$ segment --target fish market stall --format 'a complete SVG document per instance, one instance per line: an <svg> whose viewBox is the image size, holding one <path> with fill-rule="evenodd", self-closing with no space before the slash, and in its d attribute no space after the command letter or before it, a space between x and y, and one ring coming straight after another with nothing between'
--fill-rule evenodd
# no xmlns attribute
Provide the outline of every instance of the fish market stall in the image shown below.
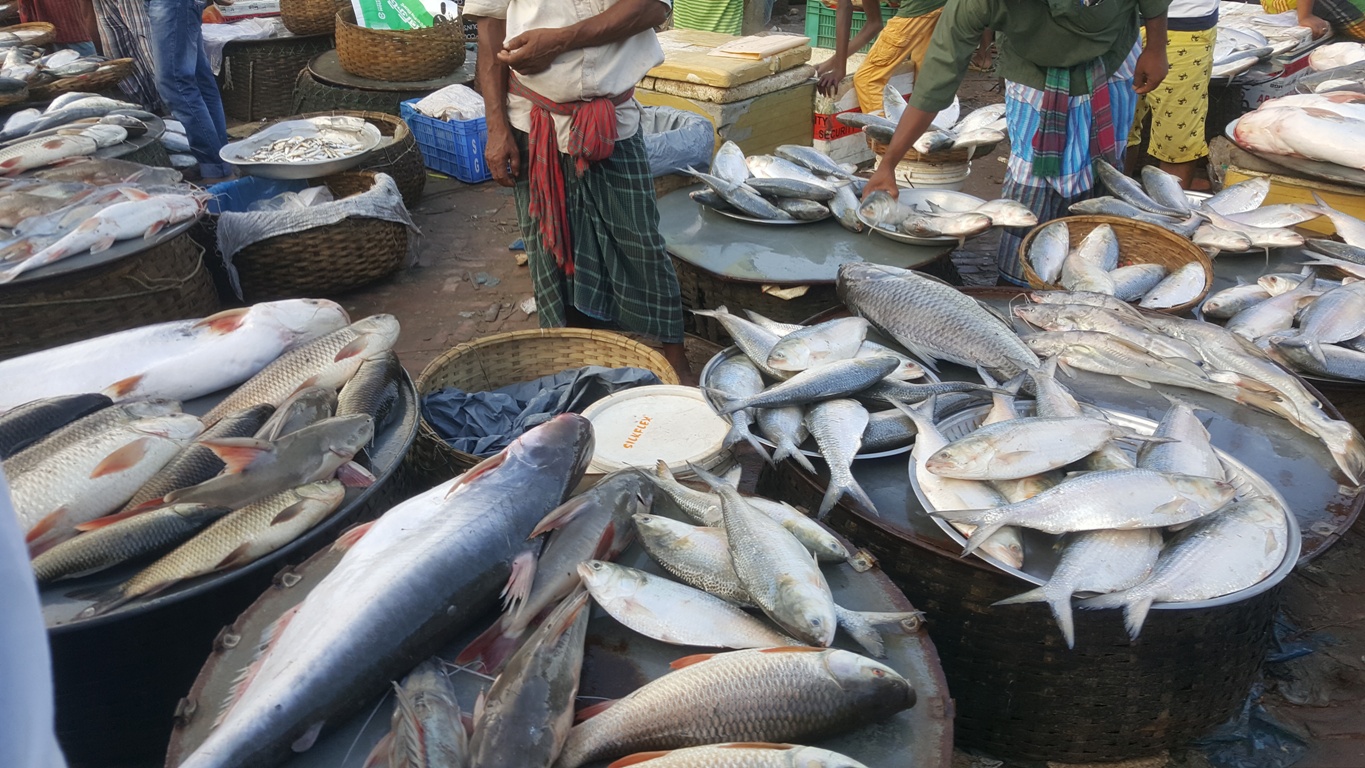
<svg viewBox="0 0 1365 768"><path fill-rule="evenodd" d="M349 324L345 310L326 300L293 300L226 311L206 319L143 327L0 363L4 466L28 540L52 647L59 740L72 763L127 764L156 759L162 751L174 706L218 629L265 587L282 562L305 557L334 538L344 527L373 517L404 493L401 464L417 428L417 402L411 381L390 351L399 329L392 316L378 315ZM52 374L46 378L31 376L36 367ZM53 512L52 499L66 500Z"/></svg>
<svg viewBox="0 0 1365 768"><path fill-rule="evenodd" d="M299 72L294 87L294 110L303 113L343 110L373 111L399 116L401 102L421 97L445 87L458 84L466 85L474 83L476 51L467 49L465 61L452 73L446 76L428 80L410 81L379 81L353 75L342 68L337 52L333 49L323 52L311 60L306 68Z"/></svg>

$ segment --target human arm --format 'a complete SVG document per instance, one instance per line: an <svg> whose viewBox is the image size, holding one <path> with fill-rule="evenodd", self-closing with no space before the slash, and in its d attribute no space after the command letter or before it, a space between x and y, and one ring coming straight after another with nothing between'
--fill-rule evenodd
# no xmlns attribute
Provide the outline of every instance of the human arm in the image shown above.
<svg viewBox="0 0 1365 768"><path fill-rule="evenodd" d="M1314 39L1321 38L1330 32L1330 25L1324 20L1314 14L1314 0L1298 0L1297 7L1298 26L1309 28Z"/></svg>
<svg viewBox="0 0 1365 768"><path fill-rule="evenodd" d="M891 142L885 151L878 167L864 187L863 198L865 199L874 191L884 191L890 193L893 197L897 196L899 190L894 175L894 169L918 140L928 129L938 113L923 110L913 106L908 106L901 117Z"/></svg>
<svg viewBox="0 0 1365 768"><path fill-rule="evenodd" d="M1164 11L1159 15L1143 19L1146 32L1146 41L1134 67L1134 87L1137 94L1145 94L1156 88L1165 78L1169 71L1167 56L1167 18Z"/></svg>
<svg viewBox="0 0 1365 768"><path fill-rule="evenodd" d="M866 21L857 35L850 40L853 10L851 0L839 0L836 12L835 54L829 59L817 66L817 74L820 78L817 86L821 93L831 96L847 74L847 59L850 52L860 50L879 34L884 25L881 13L880 0L873 2L869 0L864 5L871 5L872 11L865 10Z"/></svg>
<svg viewBox="0 0 1365 768"><path fill-rule="evenodd" d="M485 103L485 115L488 134L485 152L485 158L494 179L501 186L512 186L520 173L520 153L514 139L507 111L509 66L499 59L506 32L506 19L480 16L477 20L478 34L477 76Z"/></svg>
<svg viewBox="0 0 1365 768"><path fill-rule="evenodd" d="M620 0L605 11L567 27L533 29L506 41L503 50L497 53L498 60L518 73L530 75L545 71L557 57L569 51L598 46L621 41L662 24L667 18L671 5L663 0Z"/></svg>

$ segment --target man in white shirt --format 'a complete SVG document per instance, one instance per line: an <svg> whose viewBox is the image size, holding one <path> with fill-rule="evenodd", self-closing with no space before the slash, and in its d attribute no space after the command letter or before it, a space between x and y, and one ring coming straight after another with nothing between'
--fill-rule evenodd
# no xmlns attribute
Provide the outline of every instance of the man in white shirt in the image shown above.
<svg viewBox="0 0 1365 768"><path fill-rule="evenodd" d="M639 131L640 105L632 98L634 85L664 58L653 29L668 18L670 0L467 0L463 12L478 21L478 77L485 101L488 132L486 157L495 181L514 188L521 230L527 248L541 327L602 322L660 340L665 355L684 383L696 384L684 353L680 287L660 234L653 182Z"/></svg>

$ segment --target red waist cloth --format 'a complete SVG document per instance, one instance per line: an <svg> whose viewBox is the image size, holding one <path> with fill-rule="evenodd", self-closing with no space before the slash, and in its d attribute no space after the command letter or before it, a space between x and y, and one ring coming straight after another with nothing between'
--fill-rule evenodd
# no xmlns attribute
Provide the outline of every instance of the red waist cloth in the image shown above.
<svg viewBox="0 0 1365 768"><path fill-rule="evenodd" d="M616 107L632 98L634 88L618 96L563 103L554 102L526 87L513 74L509 82L509 92L527 99L532 105L528 152L530 166L528 170L530 199L528 212L538 223L544 247L554 255L558 266L570 277L574 274L566 204L566 190L553 115L570 116L572 124L571 137L564 152L574 159L577 172L580 177L592 163L606 159L612 154L617 136Z"/></svg>
<svg viewBox="0 0 1365 768"><path fill-rule="evenodd" d="M90 0L20 0L19 6L21 19L24 23L39 21L51 23L55 28L55 43L91 42L90 30L94 23L94 11Z"/></svg>

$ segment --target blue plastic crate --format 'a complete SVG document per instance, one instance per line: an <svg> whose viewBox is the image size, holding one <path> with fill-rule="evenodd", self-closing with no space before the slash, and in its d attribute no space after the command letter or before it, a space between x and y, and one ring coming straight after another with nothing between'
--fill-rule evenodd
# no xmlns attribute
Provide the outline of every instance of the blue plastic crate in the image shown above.
<svg viewBox="0 0 1365 768"><path fill-rule="evenodd" d="M427 167L454 177L466 183L479 183L491 179L492 175L485 161L485 150L487 142L487 129L485 118L462 121L448 121L436 119L417 112L413 105L421 99L412 99L401 104L400 113L415 137L420 147Z"/></svg>
<svg viewBox="0 0 1365 768"><path fill-rule="evenodd" d="M308 187L307 180L280 180L250 176L245 177L209 186L207 191L214 196L207 204L208 213L216 216L225 211L238 212L246 212L252 203L277 196L287 191L299 192Z"/></svg>

